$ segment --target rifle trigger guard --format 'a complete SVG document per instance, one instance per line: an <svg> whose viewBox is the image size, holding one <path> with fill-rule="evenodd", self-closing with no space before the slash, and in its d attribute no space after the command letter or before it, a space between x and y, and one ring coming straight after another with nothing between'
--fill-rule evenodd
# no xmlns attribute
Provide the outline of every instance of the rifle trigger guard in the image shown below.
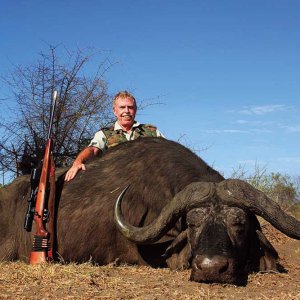
<svg viewBox="0 0 300 300"><path fill-rule="evenodd" d="M48 221L49 219L50 214L49 213L48 209L44 209L43 216L43 221Z"/></svg>

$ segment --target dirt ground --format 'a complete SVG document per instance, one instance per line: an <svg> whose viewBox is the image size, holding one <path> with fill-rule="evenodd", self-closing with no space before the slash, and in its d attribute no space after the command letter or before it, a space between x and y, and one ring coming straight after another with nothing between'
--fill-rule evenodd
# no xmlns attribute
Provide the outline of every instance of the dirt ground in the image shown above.
<svg viewBox="0 0 300 300"><path fill-rule="evenodd" d="M66 265L55 264L47 265L31 266L21 262L5 263L0 263L0 299L285 299L300 299L300 242L286 237L274 229L267 223L263 227L269 238L278 251L281 258L280 262L288 272L279 274L273 273L266 273L250 274L246 288L231 285L209 284L201 284L189 281L190 270L175 272L168 269L155 269L147 267L109 265L100 267L94 266L88 263L79 265L72 264Z"/></svg>

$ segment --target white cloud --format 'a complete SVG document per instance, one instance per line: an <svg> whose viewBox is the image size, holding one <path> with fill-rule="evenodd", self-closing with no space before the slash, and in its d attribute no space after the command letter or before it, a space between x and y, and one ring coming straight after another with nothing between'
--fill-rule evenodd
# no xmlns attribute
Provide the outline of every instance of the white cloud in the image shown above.
<svg viewBox="0 0 300 300"><path fill-rule="evenodd" d="M235 124L244 125L261 126L265 126L274 125L274 122L272 121L264 121L256 120L252 121L240 119L238 120L237 120L231 123Z"/></svg>
<svg viewBox="0 0 300 300"><path fill-rule="evenodd" d="M272 133L273 131L269 129L263 128L258 128L254 129L250 129L249 131L253 133Z"/></svg>
<svg viewBox="0 0 300 300"><path fill-rule="evenodd" d="M300 157L283 157L276 159L281 162L292 163L300 163Z"/></svg>
<svg viewBox="0 0 300 300"><path fill-rule="evenodd" d="M205 130L205 133L210 134L242 134L259 133L270 133L273 131L269 129L260 128L256 128L256 129L243 130L237 129L213 129Z"/></svg>
<svg viewBox="0 0 300 300"><path fill-rule="evenodd" d="M229 129L210 129L212 130L207 130L204 132L211 134L228 133L232 134L239 133L248 133L250 132L245 130Z"/></svg>
<svg viewBox="0 0 300 300"><path fill-rule="evenodd" d="M251 121L243 120L237 120L232 123L237 124L249 124L250 122Z"/></svg>
<svg viewBox="0 0 300 300"><path fill-rule="evenodd" d="M300 132L300 125L296 125L294 126L282 126L282 128L283 128L290 132Z"/></svg>
<svg viewBox="0 0 300 300"><path fill-rule="evenodd" d="M263 106L258 106L246 107L238 112L240 113L250 115L260 115L268 113L270 113L278 111L282 111L286 110L286 106L284 105L261 105Z"/></svg>

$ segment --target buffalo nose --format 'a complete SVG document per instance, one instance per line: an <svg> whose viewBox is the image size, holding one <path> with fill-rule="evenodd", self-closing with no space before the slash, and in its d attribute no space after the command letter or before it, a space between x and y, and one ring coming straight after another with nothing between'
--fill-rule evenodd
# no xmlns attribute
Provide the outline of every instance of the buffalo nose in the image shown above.
<svg viewBox="0 0 300 300"><path fill-rule="evenodd" d="M218 272L219 274L224 272L228 269L229 263L228 259L226 257L220 256L217 255L210 258L206 256L198 255L196 255L194 262L196 268L201 270L205 272L209 271Z"/></svg>

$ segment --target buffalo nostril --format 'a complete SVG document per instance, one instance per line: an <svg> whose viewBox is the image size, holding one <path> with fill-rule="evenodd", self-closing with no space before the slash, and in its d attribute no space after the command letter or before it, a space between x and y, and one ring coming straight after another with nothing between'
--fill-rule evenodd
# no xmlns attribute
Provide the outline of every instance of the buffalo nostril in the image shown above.
<svg viewBox="0 0 300 300"><path fill-rule="evenodd" d="M229 269L228 268L229 265L228 260L224 265L220 267L219 272L220 274L225 272Z"/></svg>
<svg viewBox="0 0 300 300"><path fill-rule="evenodd" d="M218 256L214 256L210 258L209 257L196 255L194 262L194 266L198 269L205 271L209 271L217 272L220 274L225 272L228 270L229 264L228 260L226 257Z"/></svg>

